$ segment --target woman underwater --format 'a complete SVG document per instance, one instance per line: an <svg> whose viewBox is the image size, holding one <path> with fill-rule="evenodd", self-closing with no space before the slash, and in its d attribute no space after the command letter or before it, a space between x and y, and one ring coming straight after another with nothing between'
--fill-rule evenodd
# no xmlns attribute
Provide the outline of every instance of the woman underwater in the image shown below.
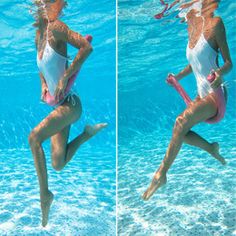
<svg viewBox="0 0 236 236"><path fill-rule="evenodd" d="M49 91L55 97L56 103L52 112L35 127L31 132L29 136L29 142L34 159L36 170L38 176L40 191L40 197L42 216L42 225L46 227L48 220L49 210L53 200L53 194L48 187L48 180L45 156L41 143L50 138L51 140L51 156L53 168L58 171L63 169L67 163L71 160L78 148L85 142L108 124L104 123L97 124L93 126L87 125L82 133L68 143L70 130L70 126L80 118L82 110L80 99L76 94L70 91L64 98L65 90L69 79L79 70L86 59L93 50L89 42L79 34L69 29L67 25L58 19L62 10L66 5L65 0L39 0L34 2L38 8L38 13L35 25L38 29L36 31L37 64L39 68L42 90L42 100L44 100ZM68 67L67 46L67 42L79 50L72 63Z"/></svg>
<svg viewBox="0 0 236 236"><path fill-rule="evenodd" d="M225 28L222 19L214 16L214 10L218 8L219 1L213 0L204 0L200 1L196 0L182 6L182 8L189 9L185 17L188 25L188 43L186 52L189 65L174 77L179 80L193 72L197 81L198 95L196 99L192 102L190 104L183 113L178 116L175 123L171 140L164 158L159 168L155 173L150 185L143 195L143 200L148 200L154 193L157 189L166 184L167 180L166 174L174 161L183 143L198 147L206 151L223 164L226 163L224 159L219 152L219 143L210 143L196 133L191 130L193 126L216 116L218 111L216 94L214 90L223 84L222 76L229 72L232 68L232 64L226 37ZM207 77L213 69L216 77L214 81L210 84L207 80ZM219 50L225 63L220 68L218 64L218 60ZM222 86L226 102L226 90L224 86Z"/></svg>

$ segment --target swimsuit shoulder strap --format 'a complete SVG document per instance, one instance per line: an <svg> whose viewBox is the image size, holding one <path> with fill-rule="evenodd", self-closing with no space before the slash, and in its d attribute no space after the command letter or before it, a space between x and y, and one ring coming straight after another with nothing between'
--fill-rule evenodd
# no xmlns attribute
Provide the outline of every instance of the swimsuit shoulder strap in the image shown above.
<svg viewBox="0 0 236 236"><path fill-rule="evenodd" d="M46 31L46 40L48 43L48 37L49 23L49 19L48 21Z"/></svg>
<svg viewBox="0 0 236 236"><path fill-rule="evenodd" d="M205 19L201 14L202 22L201 34L204 34L205 23Z"/></svg>

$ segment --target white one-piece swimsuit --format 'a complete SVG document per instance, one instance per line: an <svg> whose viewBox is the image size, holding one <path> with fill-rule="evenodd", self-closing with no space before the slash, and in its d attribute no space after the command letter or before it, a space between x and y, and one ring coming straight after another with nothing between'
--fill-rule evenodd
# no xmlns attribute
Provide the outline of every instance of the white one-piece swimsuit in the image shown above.
<svg viewBox="0 0 236 236"><path fill-rule="evenodd" d="M191 66L193 72L197 81L197 87L199 96L202 98L206 96L213 91L207 79L207 76L210 74L211 70L216 70L218 67L216 63L218 53L211 47L207 41L204 36L203 30L204 26L204 20L203 18L203 23L202 32L198 41L194 48L190 48L188 42L186 53L187 58Z"/></svg>
<svg viewBox="0 0 236 236"><path fill-rule="evenodd" d="M37 65L40 71L43 75L44 77L50 93L53 96L57 87L59 81L62 77L63 76L66 69L66 65L67 61L68 58L63 56L58 53L52 48L47 40L42 59L39 58L39 53L37 53Z"/></svg>

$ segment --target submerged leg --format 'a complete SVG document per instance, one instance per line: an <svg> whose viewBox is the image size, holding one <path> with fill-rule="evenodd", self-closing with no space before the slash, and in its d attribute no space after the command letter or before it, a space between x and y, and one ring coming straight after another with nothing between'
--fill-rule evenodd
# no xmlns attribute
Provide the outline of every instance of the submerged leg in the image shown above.
<svg viewBox="0 0 236 236"><path fill-rule="evenodd" d="M95 135L101 130L107 126L107 124L105 123L100 123L93 126L89 125L86 126L83 132L74 139L69 143L67 144L69 132L68 128L63 130L59 133L58 133L51 138L51 149L52 165L54 169L58 171L62 170L65 166L72 158L80 146L91 138Z"/></svg>
<svg viewBox="0 0 236 236"><path fill-rule="evenodd" d="M224 165L226 164L226 162L224 158L220 155L219 150L219 145L217 142L211 143L210 143L195 132L190 130L184 137L184 142L188 144L199 148L206 151L207 152Z"/></svg>
<svg viewBox="0 0 236 236"><path fill-rule="evenodd" d="M54 197L52 193L48 188L48 180L46 163L45 156L42 146L42 142L40 142L37 136L38 135L33 132L32 132L29 138L30 147L33 154L36 171L37 172L40 189L40 197L42 216L42 226L44 227L47 225L49 212L50 207L52 203Z"/></svg>
<svg viewBox="0 0 236 236"><path fill-rule="evenodd" d="M214 100L211 94L210 95L191 104L176 120L173 132L172 138L169 145L165 156L160 166L156 172L150 185L146 191L143 195L143 200L148 200L154 193L158 188L165 184L167 179L166 174L169 169L174 161L184 141L186 135L194 125L199 123L209 118L214 116L216 114L217 110Z"/></svg>
<svg viewBox="0 0 236 236"><path fill-rule="evenodd" d="M94 136L100 131L107 126L107 123L100 123L93 126L89 125L86 126L83 132L70 142L67 147L67 151L65 160L65 164L69 162L79 147L84 143Z"/></svg>
<svg viewBox="0 0 236 236"><path fill-rule="evenodd" d="M53 200L53 196L52 192L48 188L48 180L46 164L45 155L42 147L42 143L47 139L77 120L81 114L81 110L78 103L78 106L73 106L66 102L60 106L49 114L49 116L44 119L39 125L34 128L29 137L29 141L32 152L34 159L37 174L39 182L40 192L40 197L42 216L42 225L46 227L48 220L49 210Z"/></svg>

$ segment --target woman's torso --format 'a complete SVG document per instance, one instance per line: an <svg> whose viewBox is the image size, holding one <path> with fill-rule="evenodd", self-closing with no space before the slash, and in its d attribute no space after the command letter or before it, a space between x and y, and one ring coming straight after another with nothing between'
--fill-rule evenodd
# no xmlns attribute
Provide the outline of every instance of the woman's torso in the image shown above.
<svg viewBox="0 0 236 236"><path fill-rule="evenodd" d="M54 95L55 90L59 81L63 75L67 66L67 48L66 43L63 42L56 39L52 32L52 27L54 26L49 26L48 29L43 32L37 32L37 64L40 71L43 75L47 84L49 91L51 95Z"/></svg>
<svg viewBox="0 0 236 236"><path fill-rule="evenodd" d="M200 97L204 97L213 91L210 84L207 80L207 76L210 74L211 70L216 70L218 67L218 47L215 38L214 27L210 19L207 19L207 23L203 17L199 17L197 25L192 22L192 25L190 21L189 30L189 41L187 46L186 55L189 62L192 68L194 74L196 78L197 82L198 93Z"/></svg>

